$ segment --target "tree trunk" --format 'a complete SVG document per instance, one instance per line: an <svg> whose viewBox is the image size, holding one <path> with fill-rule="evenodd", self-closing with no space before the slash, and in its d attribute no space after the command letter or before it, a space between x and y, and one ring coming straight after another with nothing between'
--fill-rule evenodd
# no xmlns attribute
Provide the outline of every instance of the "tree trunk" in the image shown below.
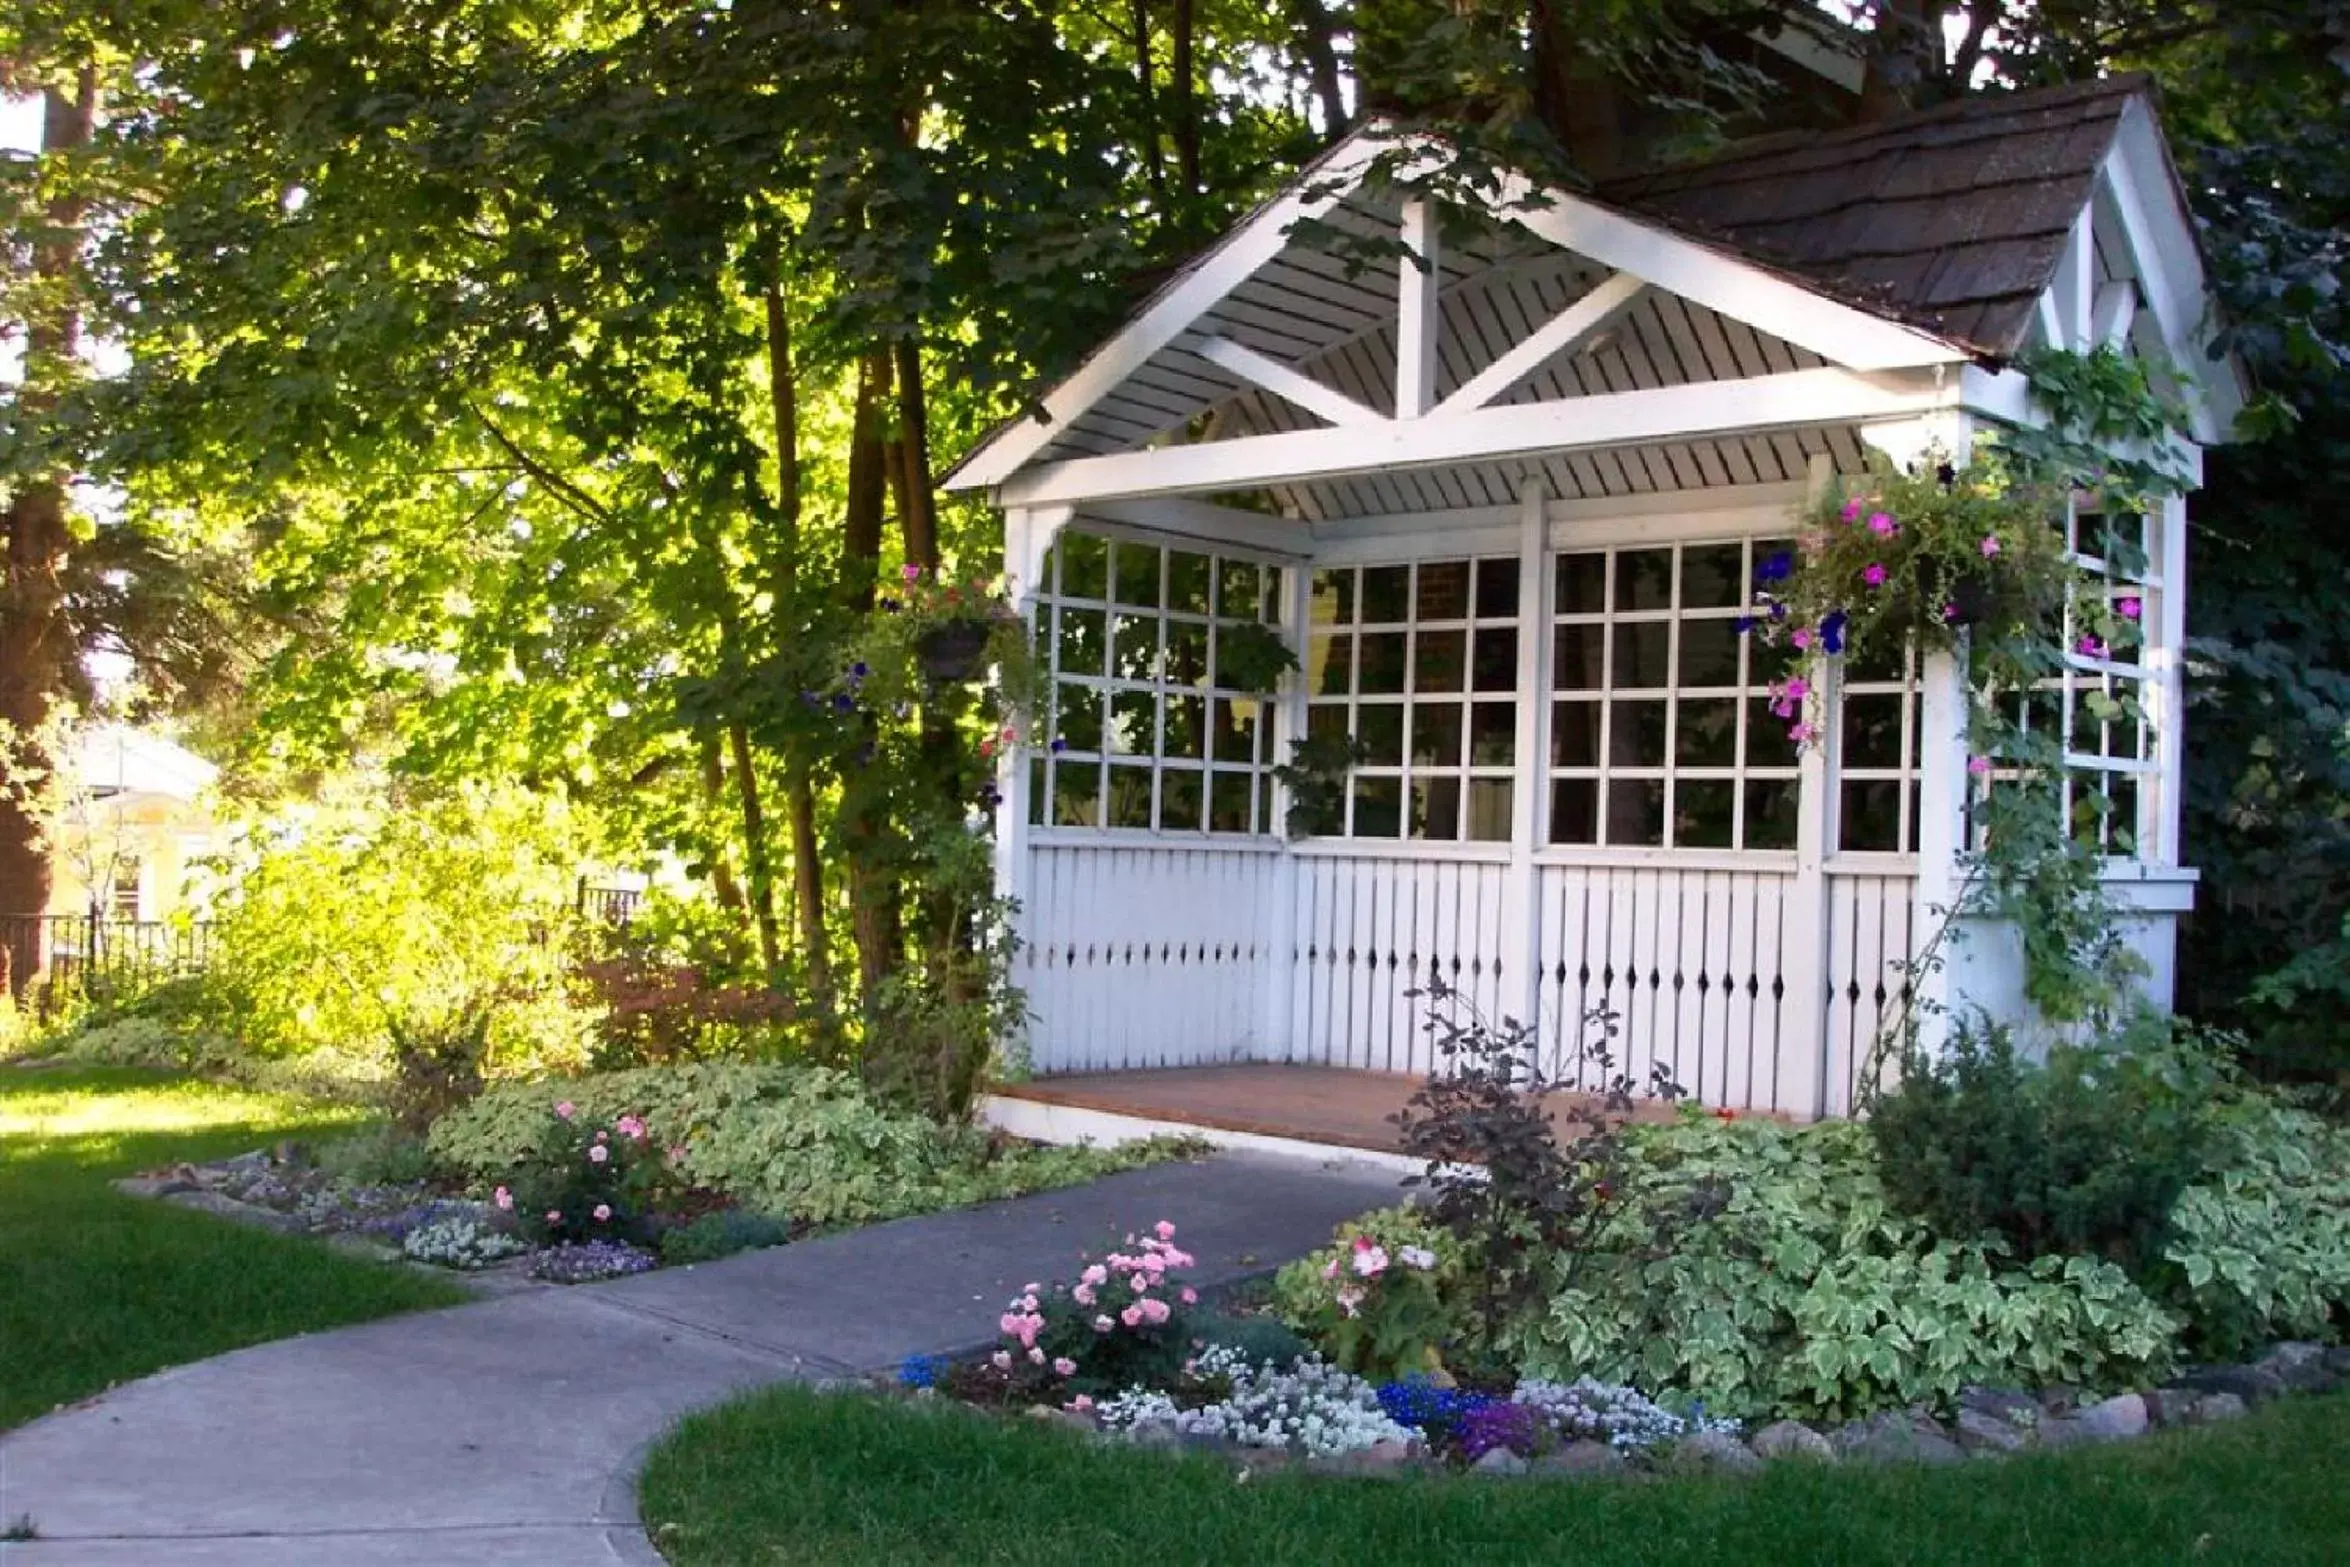
<svg viewBox="0 0 2350 1567"><path fill-rule="evenodd" d="M725 809L725 775L721 740L714 732L701 736L702 780L705 801L714 823ZM747 905L722 842L713 842L709 862L709 876L714 895L722 908L738 916L747 914Z"/></svg>
<svg viewBox="0 0 2350 1567"><path fill-rule="evenodd" d="M728 738L744 830L752 912L758 936L761 959L771 986L779 980L781 972L781 946L762 800L747 729L740 721L728 725Z"/></svg>
<svg viewBox="0 0 2350 1567"><path fill-rule="evenodd" d="M1575 168L1591 178L1603 178L1620 169L1625 160L1623 128L1624 88L1602 60L1576 46L1570 23L1554 15L1554 6L1544 0L1532 9L1536 110L1558 139Z"/></svg>
<svg viewBox="0 0 2350 1567"><path fill-rule="evenodd" d="M1131 0L1131 36L1135 57L1146 175L1157 207L1163 214L1167 198L1164 158L1157 115L1155 74L1148 0Z"/></svg>
<svg viewBox="0 0 2350 1567"><path fill-rule="evenodd" d="M1916 102L1919 84L1932 75L1941 51L1938 9L1923 0L1876 0L1857 118L1866 123L1902 113Z"/></svg>
<svg viewBox="0 0 2350 1567"><path fill-rule="evenodd" d="M1186 199L1197 197L1203 190L1201 155L1201 130L1195 79L1195 0L1173 0L1170 76L1173 93L1173 134L1181 193Z"/></svg>
<svg viewBox="0 0 2350 1567"><path fill-rule="evenodd" d="M861 359L851 435L845 498L843 583L851 609L867 614L874 613L884 512L890 478L885 412L892 378L892 360L887 350L874 350ZM898 888L884 861L886 822L880 817L874 793L860 776L845 777L840 823L848 860L849 894L862 997L869 1007L882 980L895 968L901 939ZM877 726L869 714L864 721L868 746L877 742Z"/></svg>
<svg viewBox="0 0 2350 1567"><path fill-rule="evenodd" d="M786 299L779 279L766 292L767 345L777 460L776 492L779 527L778 612L797 616L801 512L800 469L797 435L797 388ZM823 868L817 830L814 786L808 759L795 746L787 747L785 770L786 803L792 846L793 898L800 949L808 981L820 1009L830 1014L831 967L828 934L824 918Z"/></svg>
<svg viewBox="0 0 2350 1567"><path fill-rule="evenodd" d="M909 338L896 344L894 354L898 402L898 471L900 482L900 519L908 562L935 571L941 562L934 490L931 477L927 433L927 412L919 346Z"/></svg>
<svg viewBox="0 0 2350 1567"><path fill-rule="evenodd" d="M875 351L860 360L844 499L844 589L849 607L861 613L871 613L875 600L887 478L883 411L891 380L891 362L887 353Z"/></svg>
<svg viewBox="0 0 2350 1567"><path fill-rule="evenodd" d="M0 721L9 725L10 771L18 784L0 791L0 914L45 914L54 882L50 850L25 784L42 791L57 760L45 754L41 734L56 708L79 657L64 611L63 575L70 543L64 475L54 472L22 476L0 524L6 575L0 586ZM73 285L88 204L69 181L44 209L42 229L31 246L32 274L46 284L24 324L26 353L16 419L20 433L38 422L73 376L80 347L81 316ZM71 93L53 85L44 90L43 164L89 144L100 104L96 69L81 66ZM5 956L6 985L20 994L35 981L45 958L37 934Z"/></svg>
<svg viewBox="0 0 2350 1567"><path fill-rule="evenodd" d="M1293 0L1293 19L1299 39L1299 48L1322 111L1324 140L1335 141L1345 132L1348 122L1331 16L1321 0Z"/></svg>

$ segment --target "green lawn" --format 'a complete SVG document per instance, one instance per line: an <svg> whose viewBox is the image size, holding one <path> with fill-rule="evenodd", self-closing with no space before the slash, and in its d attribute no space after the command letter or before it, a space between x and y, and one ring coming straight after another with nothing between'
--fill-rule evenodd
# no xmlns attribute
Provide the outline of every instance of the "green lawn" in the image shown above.
<svg viewBox="0 0 2350 1567"><path fill-rule="evenodd" d="M251 1229L161 1203L125 1198L106 1187L111 1177L158 1165L224 1156L288 1136L313 1137L349 1127L354 1112L310 1101L128 1070L39 1071L0 1067L0 1429L139 1375L252 1343L466 1298L455 1286L417 1273L343 1257L318 1242Z"/></svg>
<svg viewBox="0 0 2350 1567"><path fill-rule="evenodd" d="M1609 1564L1937 1564L2341 1563L2350 1544L2350 1397L2311 1399L2275 1406L2229 1428L2159 1435L2134 1445L1949 1469L1776 1467L1754 1482L1623 1483L1335 1480L1283 1473L1237 1483L1231 1466L1201 1456L1172 1460L1105 1450L1062 1428L990 1424L954 1406L897 1404L780 1388L687 1420L651 1457L640 1501L656 1540L675 1563L1065 1563L1602 1562Z"/></svg>

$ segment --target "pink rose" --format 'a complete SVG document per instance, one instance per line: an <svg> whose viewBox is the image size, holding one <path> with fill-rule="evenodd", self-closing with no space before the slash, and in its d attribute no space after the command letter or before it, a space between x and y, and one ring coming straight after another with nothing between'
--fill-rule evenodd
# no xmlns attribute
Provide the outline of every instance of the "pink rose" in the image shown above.
<svg viewBox="0 0 2350 1567"><path fill-rule="evenodd" d="M1065 1407L1068 1411L1076 1413L1088 1413L1094 1408L1094 1402L1089 1395L1079 1394L1068 1403Z"/></svg>
<svg viewBox="0 0 2350 1567"><path fill-rule="evenodd" d="M1130 1305L1120 1313L1120 1319L1127 1327L1131 1328L1139 1326L1144 1318L1139 1305Z"/></svg>
<svg viewBox="0 0 2350 1567"><path fill-rule="evenodd" d="M1151 1281L1147 1275L1141 1272L1137 1272L1129 1279L1130 1287L1135 1293L1140 1294L1147 1292L1151 1285Z"/></svg>
<svg viewBox="0 0 2350 1567"><path fill-rule="evenodd" d="M1097 1297L1092 1285L1080 1284L1071 1291L1072 1298L1077 1305L1085 1306L1094 1304Z"/></svg>
<svg viewBox="0 0 2350 1567"><path fill-rule="evenodd" d="M1180 1291L1180 1299L1186 1306L1197 1304L1199 1297L1196 1289L1186 1286Z"/></svg>
<svg viewBox="0 0 2350 1567"><path fill-rule="evenodd" d="M1156 1298L1147 1298L1136 1303L1134 1309L1140 1312L1143 1320L1152 1325L1159 1325L1168 1321L1171 1315L1171 1308L1165 1300Z"/></svg>
<svg viewBox="0 0 2350 1567"><path fill-rule="evenodd" d="M558 1210L549 1210L545 1215L545 1221L549 1224L559 1224L562 1220L562 1213Z"/></svg>
<svg viewBox="0 0 2350 1567"><path fill-rule="evenodd" d="M1175 1232L1175 1227L1170 1222L1163 1219L1155 1225L1155 1233L1161 1241L1170 1240Z"/></svg>
<svg viewBox="0 0 2350 1567"><path fill-rule="evenodd" d="M1039 1347L1031 1346L1027 1352L1028 1358L1031 1363L1040 1365L1044 1363L1047 1358L1044 1351Z"/></svg>
<svg viewBox="0 0 2350 1567"><path fill-rule="evenodd" d="M1020 1304L1024 1310L1031 1313L1037 1312L1040 1308L1040 1299L1034 1292L1023 1295Z"/></svg>
<svg viewBox="0 0 2350 1567"><path fill-rule="evenodd" d="M1108 1315L1098 1315L1093 1319L1092 1326L1097 1333L1107 1333L1116 1325Z"/></svg>
<svg viewBox="0 0 2350 1567"><path fill-rule="evenodd" d="M1101 1264L1095 1264L1086 1268L1081 1275L1081 1282L1088 1285L1099 1285L1107 1281L1108 1272Z"/></svg>
<svg viewBox="0 0 2350 1567"><path fill-rule="evenodd" d="M574 1116L576 1107L571 1101L566 1100L557 1103L554 1107L554 1112L558 1118L568 1121Z"/></svg>
<svg viewBox="0 0 2350 1567"><path fill-rule="evenodd" d="M1799 676L1788 680L1783 688L1785 697L1792 701L1801 701L1809 694L1810 688L1807 679Z"/></svg>
<svg viewBox="0 0 2350 1567"><path fill-rule="evenodd" d="M596 1144L601 1144L608 1141L608 1134L605 1130L599 1129L594 1133L593 1140Z"/></svg>
<svg viewBox="0 0 2350 1567"><path fill-rule="evenodd" d="M592 1210L594 1219L600 1222L608 1222L612 1216L612 1210L608 1204L599 1204Z"/></svg>
<svg viewBox="0 0 2350 1567"><path fill-rule="evenodd" d="M642 1140L646 1134L645 1124L633 1115L622 1115L615 1123L615 1128L622 1136L635 1140Z"/></svg>
<svg viewBox="0 0 2350 1567"><path fill-rule="evenodd" d="M1364 1278L1375 1278L1389 1266L1389 1258L1384 1248L1374 1244L1366 1246L1358 1242L1352 1265L1353 1272Z"/></svg>
<svg viewBox="0 0 2350 1567"><path fill-rule="evenodd" d="M1016 1313L1008 1312L999 1317L999 1328L1002 1333L1008 1336L1017 1335L1022 1317Z"/></svg>
<svg viewBox="0 0 2350 1567"><path fill-rule="evenodd" d="M1012 1366L1012 1357L1008 1351L999 1351L991 1355L991 1363L1000 1371L1008 1372Z"/></svg>
<svg viewBox="0 0 2350 1567"><path fill-rule="evenodd" d="M1076 1361L1066 1357L1058 1357L1051 1363L1056 1374L1064 1378L1074 1375L1077 1369Z"/></svg>
<svg viewBox="0 0 2350 1567"><path fill-rule="evenodd" d="M1041 1294L1043 1287L1040 1282L1031 1282L1022 1286L1022 1294L1029 1296L1035 1296ZM1034 1302L1030 1301L1030 1309L1034 1309Z"/></svg>
<svg viewBox="0 0 2350 1567"><path fill-rule="evenodd" d="M514 1198L508 1187L500 1186L494 1190L493 1199L495 1204L500 1210L509 1211L514 1207Z"/></svg>
<svg viewBox="0 0 2350 1567"><path fill-rule="evenodd" d="M609 1148L601 1144L591 1145L587 1152L587 1156L591 1163L602 1164L608 1161L610 1156Z"/></svg>

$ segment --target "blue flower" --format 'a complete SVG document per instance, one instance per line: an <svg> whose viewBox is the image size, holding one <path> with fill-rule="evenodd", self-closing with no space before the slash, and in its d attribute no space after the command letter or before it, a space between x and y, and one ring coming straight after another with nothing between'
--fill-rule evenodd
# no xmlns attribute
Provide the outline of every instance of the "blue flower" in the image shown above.
<svg viewBox="0 0 2350 1567"><path fill-rule="evenodd" d="M1733 621L1734 631L1740 635L1748 635L1754 630L1757 623L1754 617L1749 615L1741 615Z"/></svg>
<svg viewBox="0 0 2350 1567"><path fill-rule="evenodd" d="M1057 755L1066 751L1069 743L1063 738L1056 737L1050 743L1049 748L1050 752Z"/></svg>
<svg viewBox="0 0 2350 1567"><path fill-rule="evenodd" d="M867 663L861 660L851 664L848 672L851 680L862 680L870 674L870 669Z"/></svg>
<svg viewBox="0 0 2350 1567"><path fill-rule="evenodd" d="M1758 581L1767 582L1784 581L1792 575L1794 564L1791 554L1786 551L1776 551L1762 560L1757 566L1756 577Z"/></svg>
<svg viewBox="0 0 2350 1567"><path fill-rule="evenodd" d="M1832 611L1821 620L1820 627L1820 636L1823 648L1828 654L1839 654L1844 651L1846 626L1848 622L1848 615L1840 609Z"/></svg>
<svg viewBox="0 0 2350 1567"><path fill-rule="evenodd" d="M835 694L832 700L832 706L836 711L845 713L854 710L856 704L853 697L846 693Z"/></svg>
<svg viewBox="0 0 2350 1567"><path fill-rule="evenodd" d="M1783 602L1774 601L1770 606L1770 618L1775 621L1786 619L1788 612L1788 606Z"/></svg>
<svg viewBox="0 0 2350 1567"><path fill-rule="evenodd" d="M907 1356L899 1368L898 1379L901 1385L911 1388L921 1389L935 1387L941 1366L940 1358L921 1354Z"/></svg>

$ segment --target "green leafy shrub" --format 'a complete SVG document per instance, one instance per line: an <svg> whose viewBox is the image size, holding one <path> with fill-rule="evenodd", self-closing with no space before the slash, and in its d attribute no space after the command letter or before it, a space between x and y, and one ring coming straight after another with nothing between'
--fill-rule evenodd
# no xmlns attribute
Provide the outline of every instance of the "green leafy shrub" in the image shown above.
<svg viewBox="0 0 2350 1567"><path fill-rule="evenodd" d="M437 1008L418 1018L391 1013L383 1019L390 1046L391 1073L387 1107L400 1129L421 1136L434 1121L481 1093L497 1005L487 997L475 997L454 1008Z"/></svg>
<svg viewBox="0 0 2350 1567"><path fill-rule="evenodd" d="M726 1194L745 1207L815 1225L863 1222L1002 1198L1082 1181L1174 1156L1183 1144L1129 1144L1116 1149L1034 1148L1004 1142L974 1127L942 1124L878 1105L851 1075L821 1067L702 1061L530 1084L500 1084L433 1126L429 1145L442 1168L478 1184L494 1184L535 1148L551 1105L569 1098L582 1115L607 1119L632 1110L641 1115L680 1180Z"/></svg>
<svg viewBox="0 0 2350 1567"><path fill-rule="evenodd" d="M2277 1338L2340 1338L2350 1326L2350 1130L2262 1096L2246 1096L2223 1114L2214 1139L2218 1152L2206 1177L2184 1192L2173 1209L2156 1290L2188 1319L2188 1349L2201 1358L2235 1357Z"/></svg>
<svg viewBox="0 0 2350 1567"><path fill-rule="evenodd" d="M1314 1346L1285 1322L1272 1316L1229 1315L1223 1312L1206 1312L1193 1319L1193 1332L1204 1346L1223 1348L1254 1364L1286 1366L1313 1352Z"/></svg>
<svg viewBox="0 0 2350 1567"><path fill-rule="evenodd" d="M319 1148L316 1159L320 1169L333 1178L356 1185L410 1185L423 1183L431 1173L431 1159L422 1138L392 1125L379 1125L330 1141Z"/></svg>
<svg viewBox="0 0 2350 1567"><path fill-rule="evenodd" d="M2164 1374L2173 1362L2179 1323L2115 1264L2098 1258L2049 1256L2018 1266L1994 1239L1944 1240L1887 1201L1866 1127L1841 1122L1803 1128L1693 1114L1677 1125L1634 1129L1622 1200L1601 1233L1542 1306L1515 1321L1504 1350L1524 1374L1563 1382L1582 1375L1703 1398L1710 1409L1747 1418L1781 1415L1840 1418L1918 1402L1947 1402L1967 1383L2118 1388ZM1723 1194L1718 1206L1691 1218L1689 1193L1701 1186ZM1668 1225L1676 1240L1661 1251L1653 1237Z"/></svg>
<svg viewBox="0 0 2350 1567"><path fill-rule="evenodd" d="M1463 1307L1468 1303L1460 1247L1451 1232L1421 1208L1401 1207L1375 1211L1339 1227L1335 1244L1286 1265L1275 1277L1274 1307L1282 1319L1313 1342L1332 1363L1378 1382L1440 1370L1444 1348L1464 1337Z"/></svg>
<svg viewBox="0 0 2350 1567"><path fill-rule="evenodd" d="M189 1070L213 1066L227 1055L229 1046L217 1036L140 1012L98 1016L49 1042L49 1053L82 1064Z"/></svg>
<svg viewBox="0 0 2350 1567"><path fill-rule="evenodd" d="M2161 1084L2128 1050L2053 1049L2044 1067L2019 1056L2004 1028L1957 1029L1939 1058L1908 1055L1898 1089L1875 1098L1868 1121L1886 1191L1898 1208L1925 1221L1936 1234L1957 1241L1995 1235L2022 1262L2063 1255L2103 1256L2133 1266L2159 1253L2170 1208L2201 1167L2204 1120L2200 1107Z"/></svg>
<svg viewBox="0 0 2350 1567"><path fill-rule="evenodd" d="M675 1266L711 1261L740 1252L785 1244L790 1239L791 1227L787 1220L737 1209L725 1209L666 1230L660 1238L659 1251L664 1264Z"/></svg>

